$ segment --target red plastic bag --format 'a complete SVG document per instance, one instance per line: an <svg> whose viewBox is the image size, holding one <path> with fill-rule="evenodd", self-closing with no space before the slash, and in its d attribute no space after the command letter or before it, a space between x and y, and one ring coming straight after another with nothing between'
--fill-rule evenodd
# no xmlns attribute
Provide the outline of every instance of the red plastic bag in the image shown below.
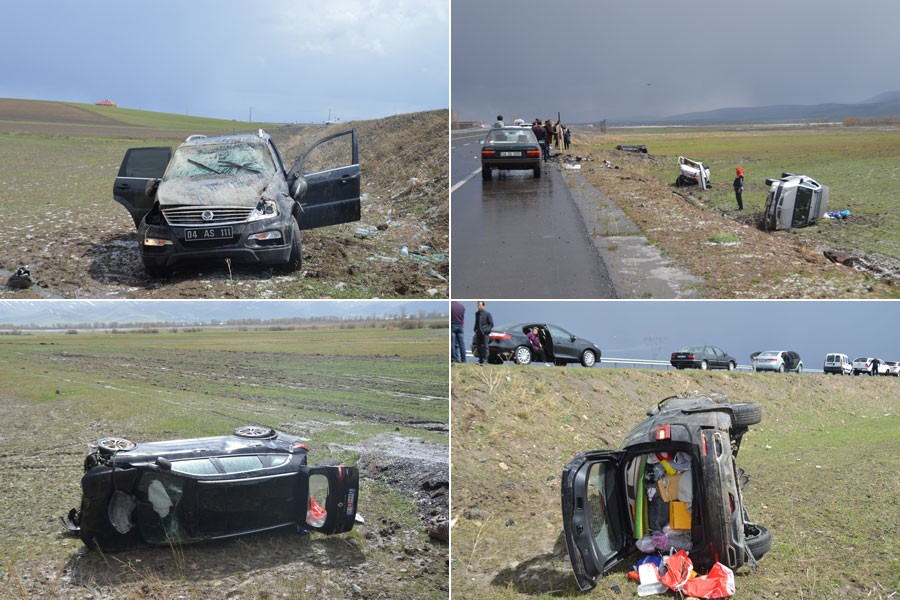
<svg viewBox="0 0 900 600"><path fill-rule="evenodd" d="M721 563L717 562L711 569L707 575L695 578L687 582L683 586L682 591L686 594L697 598L714 599L731 597L735 592L735 585L734 574L732 570Z"/></svg>
<svg viewBox="0 0 900 600"><path fill-rule="evenodd" d="M680 550L665 560L667 571L660 581L673 591L680 591L685 584L691 579L693 571L693 565L691 560L685 550Z"/></svg>

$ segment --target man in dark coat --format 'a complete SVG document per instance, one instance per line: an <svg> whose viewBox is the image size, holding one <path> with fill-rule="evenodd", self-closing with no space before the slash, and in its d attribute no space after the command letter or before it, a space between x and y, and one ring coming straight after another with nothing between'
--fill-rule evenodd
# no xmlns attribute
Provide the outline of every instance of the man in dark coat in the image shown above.
<svg viewBox="0 0 900 600"><path fill-rule="evenodd" d="M477 311L475 315L473 346L478 355L478 364L482 365L487 360L488 354L488 338L489 334L493 328L494 324L491 314L485 310L485 305L484 301L478 301L477 306Z"/></svg>
<svg viewBox="0 0 900 600"><path fill-rule="evenodd" d="M542 160L546 160L547 155L546 148L546 130L541 123L540 119L536 119L532 126L532 130L536 137L541 148Z"/></svg>
<svg viewBox="0 0 900 600"><path fill-rule="evenodd" d="M743 174L742 167L738 166L736 169L736 176L734 180L733 185L738 206L738 210L743 210L742 199L743 185L744 179Z"/></svg>

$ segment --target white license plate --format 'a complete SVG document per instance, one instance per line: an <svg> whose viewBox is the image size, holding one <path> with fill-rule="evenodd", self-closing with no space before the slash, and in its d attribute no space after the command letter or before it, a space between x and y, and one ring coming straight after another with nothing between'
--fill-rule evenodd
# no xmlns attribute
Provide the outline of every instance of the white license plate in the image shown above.
<svg viewBox="0 0 900 600"><path fill-rule="evenodd" d="M185 241L197 241L217 239L228 239L233 237L233 227L218 227L216 228L210 228L188 229L185 230Z"/></svg>
<svg viewBox="0 0 900 600"><path fill-rule="evenodd" d="M500 156L503 157L518 157L522 156L522 152L500 152Z"/></svg>

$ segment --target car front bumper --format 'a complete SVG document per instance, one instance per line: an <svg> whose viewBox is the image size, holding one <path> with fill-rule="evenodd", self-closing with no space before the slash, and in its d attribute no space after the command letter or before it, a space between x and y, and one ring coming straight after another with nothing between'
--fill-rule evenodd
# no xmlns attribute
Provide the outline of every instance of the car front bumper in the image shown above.
<svg viewBox="0 0 900 600"><path fill-rule="evenodd" d="M266 219L231 225L233 236L224 239L196 240L189 241L185 239L185 230L201 228L163 225L145 225L140 232L141 253L146 265L158 267L168 267L183 261L219 260L228 258L238 263L274 265L287 263L290 258L292 227L279 219ZM280 239L268 241L249 239L249 236L266 232L280 232ZM172 244L153 246L144 244L147 238L167 240Z"/></svg>

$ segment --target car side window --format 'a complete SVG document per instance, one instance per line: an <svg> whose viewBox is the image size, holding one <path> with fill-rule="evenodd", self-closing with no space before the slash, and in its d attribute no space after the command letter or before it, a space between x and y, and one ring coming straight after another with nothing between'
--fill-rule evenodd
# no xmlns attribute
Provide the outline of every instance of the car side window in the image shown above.
<svg viewBox="0 0 900 600"><path fill-rule="evenodd" d="M207 458L202 458L198 459L182 460L172 462L172 472L194 475L215 475L219 474L214 464Z"/></svg>
<svg viewBox="0 0 900 600"><path fill-rule="evenodd" d="M244 455L242 456L231 456L219 457L219 461L223 467L226 473L238 473L258 470L263 467L260 457L255 455Z"/></svg>

